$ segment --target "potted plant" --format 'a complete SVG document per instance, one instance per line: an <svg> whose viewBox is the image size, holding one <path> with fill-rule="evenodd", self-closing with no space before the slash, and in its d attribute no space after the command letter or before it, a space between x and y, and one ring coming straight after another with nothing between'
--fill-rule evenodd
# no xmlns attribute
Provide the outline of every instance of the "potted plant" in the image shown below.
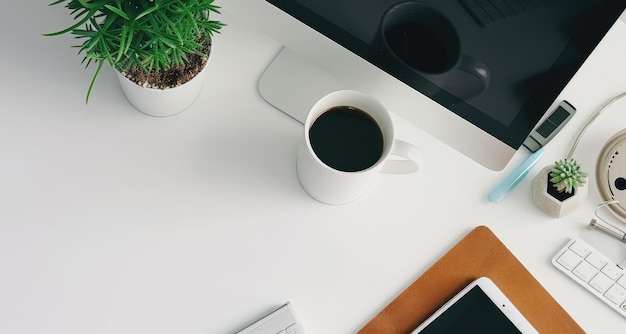
<svg viewBox="0 0 626 334"><path fill-rule="evenodd" d="M53 36L70 33L82 41L78 51L84 55L83 61L88 66L93 62L98 65L87 91L87 103L96 79L106 61L115 69L126 97L133 106L144 113L156 116L166 116L178 113L191 105L200 92L205 69L213 46L213 34L218 32L225 25L218 21L209 20L210 13L219 13L219 7L214 4L214 0L58 0L50 5L66 4L76 22L65 29L46 35Z"/></svg>
<svg viewBox="0 0 626 334"><path fill-rule="evenodd" d="M532 191L534 204L553 217L561 217L574 211L584 199L588 193L587 180L588 174L581 169L581 165L575 159L562 159L554 164L546 167L536 175L532 183Z"/></svg>

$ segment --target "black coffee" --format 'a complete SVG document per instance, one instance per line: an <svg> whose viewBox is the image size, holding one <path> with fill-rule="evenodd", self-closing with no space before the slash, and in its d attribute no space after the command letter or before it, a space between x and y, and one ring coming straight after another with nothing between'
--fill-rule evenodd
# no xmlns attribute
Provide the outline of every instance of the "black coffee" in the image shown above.
<svg viewBox="0 0 626 334"><path fill-rule="evenodd" d="M309 139L313 149L318 158L327 165L337 170L352 172L367 169L376 163L382 155L384 141L382 132L378 124L370 115L359 109L347 106L338 106L330 109L318 117L314 122L309 131Z"/></svg>

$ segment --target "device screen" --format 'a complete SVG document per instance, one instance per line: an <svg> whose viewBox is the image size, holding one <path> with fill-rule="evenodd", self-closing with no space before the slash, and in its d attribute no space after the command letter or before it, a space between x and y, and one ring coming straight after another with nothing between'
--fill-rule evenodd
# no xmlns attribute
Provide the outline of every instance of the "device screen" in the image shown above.
<svg viewBox="0 0 626 334"><path fill-rule="evenodd" d="M436 333L440 334L453 333L495 333L506 334L521 333L499 308L488 297L478 286L475 286L465 295L419 333L419 334Z"/></svg>
<svg viewBox="0 0 626 334"><path fill-rule="evenodd" d="M414 1L396 0L267 0L438 103L514 148L519 147L559 93L623 11L626 4L625 0L529 1L427 0Z"/></svg>

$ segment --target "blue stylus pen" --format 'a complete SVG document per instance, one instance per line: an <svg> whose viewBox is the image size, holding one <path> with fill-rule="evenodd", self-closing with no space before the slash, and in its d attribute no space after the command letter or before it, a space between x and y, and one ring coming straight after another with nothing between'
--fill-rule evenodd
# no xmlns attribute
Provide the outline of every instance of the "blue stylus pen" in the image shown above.
<svg viewBox="0 0 626 334"><path fill-rule="evenodd" d="M504 199L508 194L528 173L532 168L540 159L543 156L544 152L543 146L533 153L526 159L505 179L495 188L488 194L489 201L494 203L498 203Z"/></svg>

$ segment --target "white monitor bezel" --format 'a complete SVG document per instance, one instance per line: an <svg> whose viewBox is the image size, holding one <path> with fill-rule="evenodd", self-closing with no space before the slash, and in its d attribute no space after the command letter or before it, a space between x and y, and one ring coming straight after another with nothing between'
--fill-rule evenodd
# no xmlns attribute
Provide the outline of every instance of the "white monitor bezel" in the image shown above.
<svg viewBox="0 0 626 334"><path fill-rule="evenodd" d="M222 6L223 11L234 16L255 29L263 32L305 59L331 73L341 81L353 86L345 88L355 89L371 95L379 100L394 114L402 118L488 169L498 171L503 169L517 151L503 142L452 112L338 44L264 0L228 0Z"/></svg>

